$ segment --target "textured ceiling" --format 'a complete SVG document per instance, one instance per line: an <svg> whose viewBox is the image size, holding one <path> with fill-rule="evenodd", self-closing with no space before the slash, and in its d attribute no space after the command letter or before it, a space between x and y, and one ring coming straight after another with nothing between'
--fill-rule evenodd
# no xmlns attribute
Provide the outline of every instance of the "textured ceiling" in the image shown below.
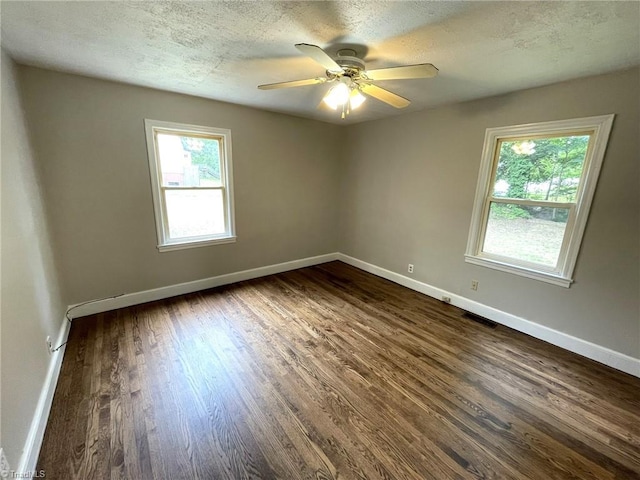
<svg viewBox="0 0 640 480"><path fill-rule="evenodd" d="M626 68L640 63L640 2L584 2L568 1L546 2L388 2L356 0L336 2L155 2L101 2L1 1L2 47L19 63L178 92L338 123L353 123L516 90ZM383 86L413 101L405 110L397 110L372 98L343 121L336 112L316 109L329 85L313 85L284 90L258 91L259 84L324 76L324 70L294 48L294 43L313 43L334 54L340 45L354 45L371 69L415 63L432 63L441 70L438 78L379 82Z"/></svg>

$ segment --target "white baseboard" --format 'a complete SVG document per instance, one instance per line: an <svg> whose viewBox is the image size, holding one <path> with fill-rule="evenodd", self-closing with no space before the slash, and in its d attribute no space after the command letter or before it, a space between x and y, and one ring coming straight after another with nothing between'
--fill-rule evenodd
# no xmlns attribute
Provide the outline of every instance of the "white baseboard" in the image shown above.
<svg viewBox="0 0 640 480"><path fill-rule="evenodd" d="M70 318L75 318L163 299L207 289L238 282L284 272L337 260L339 253L331 253L252 269L222 275L189 282L182 283L139 292L123 294L119 296L95 301L85 304L80 304L69 306L74 309L69 314Z"/></svg>
<svg viewBox="0 0 640 480"><path fill-rule="evenodd" d="M435 298L440 299L444 296L450 297L453 305L552 344L640 378L640 359L635 358L533 322L430 285L380 267L343 254L338 254L338 260L411 289Z"/></svg>
<svg viewBox="0 0 640 480"><path fill-rule="evenodd" d="M63 318L56 343L53 344L55 348L62 345L60 349L52 353L44 383L42 388L20 460L18 466L15 472L20 474L36 471L37 463L54 395L62 365L62 362L71 324L66 318Z"/></svg>

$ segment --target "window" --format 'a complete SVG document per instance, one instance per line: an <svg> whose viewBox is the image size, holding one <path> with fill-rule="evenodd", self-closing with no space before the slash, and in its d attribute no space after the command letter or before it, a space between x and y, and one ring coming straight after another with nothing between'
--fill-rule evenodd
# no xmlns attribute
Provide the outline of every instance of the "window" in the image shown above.
<svg viewBox="0 0 640 480"><path fill-rule="evenodd" d="M157 121L146 119L145 124L158 243L158 250L163 251L222 243L235 242L232 186L231 137L230 130Z"/></svg>
<svg viewBox="0 0 640 480"><path fill-rule="evenodd" d="M472 263L567 287L572 283L573 272L610 131L614 115L487 129L465 260Z"/></svg>

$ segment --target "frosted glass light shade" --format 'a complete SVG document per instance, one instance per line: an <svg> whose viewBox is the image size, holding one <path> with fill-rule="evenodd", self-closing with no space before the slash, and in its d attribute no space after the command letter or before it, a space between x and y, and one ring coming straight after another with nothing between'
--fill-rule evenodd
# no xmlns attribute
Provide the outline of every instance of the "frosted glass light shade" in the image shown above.
<svg viewBox="0 0 640 480"><path fill-rule="evenodd" d="M349 99L350 94L350 90L348 86L344 83L340 82L330 89L323 99L324 102L331 108L335 110L339 107L343 106Z"/></svg>
<svg viewBox="0 0 640 480"><path fill-rule="evenodd" d="M350 94L349 99L351 109L355 110L356 109L366 100L366 98L357 88L353 88L355 89L352 89Z"/></svg>

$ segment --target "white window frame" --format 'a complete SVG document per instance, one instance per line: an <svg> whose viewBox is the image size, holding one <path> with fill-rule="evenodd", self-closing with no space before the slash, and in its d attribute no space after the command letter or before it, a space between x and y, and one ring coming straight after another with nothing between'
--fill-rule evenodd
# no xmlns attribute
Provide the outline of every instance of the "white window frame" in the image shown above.
<svg viewBox="0 0 640 480"><path fill-rule="evenodd" d="M158 245L159 252L236 242L234 207L231 138L231 130L227 129L145 119L145 129L151 181L151 185ZM163 186L156 137L156 132L189 135L203 135L217 137L222 142L221 154L221 187L179 187ZM181 189L200 189L204 188L222 190L223 194L225 221L225 232L220 234L189 237L170 239L164 191L176 188Z"/></svg>
<svg viewBox="0 0 640 480"><path fill-rule="evenodd" d="M465 258L466 262L550 283L568 288L573 281L572 276L581 244L603 159L615 114L565 120L492 128L486 130L483 150ZM552 202L530 201L534 205L553 206L569 208L568 219L557 265L551 268L509 257L492 254L482 251L491 202L514 203L502 197L493 197L492 194L499 157L499 149L500 141L536 136L541 137L577 134L590 134L591 136L584 162L583 170L575 201L571 204ZM517 203L529 203L519 198Z"/></svg>

